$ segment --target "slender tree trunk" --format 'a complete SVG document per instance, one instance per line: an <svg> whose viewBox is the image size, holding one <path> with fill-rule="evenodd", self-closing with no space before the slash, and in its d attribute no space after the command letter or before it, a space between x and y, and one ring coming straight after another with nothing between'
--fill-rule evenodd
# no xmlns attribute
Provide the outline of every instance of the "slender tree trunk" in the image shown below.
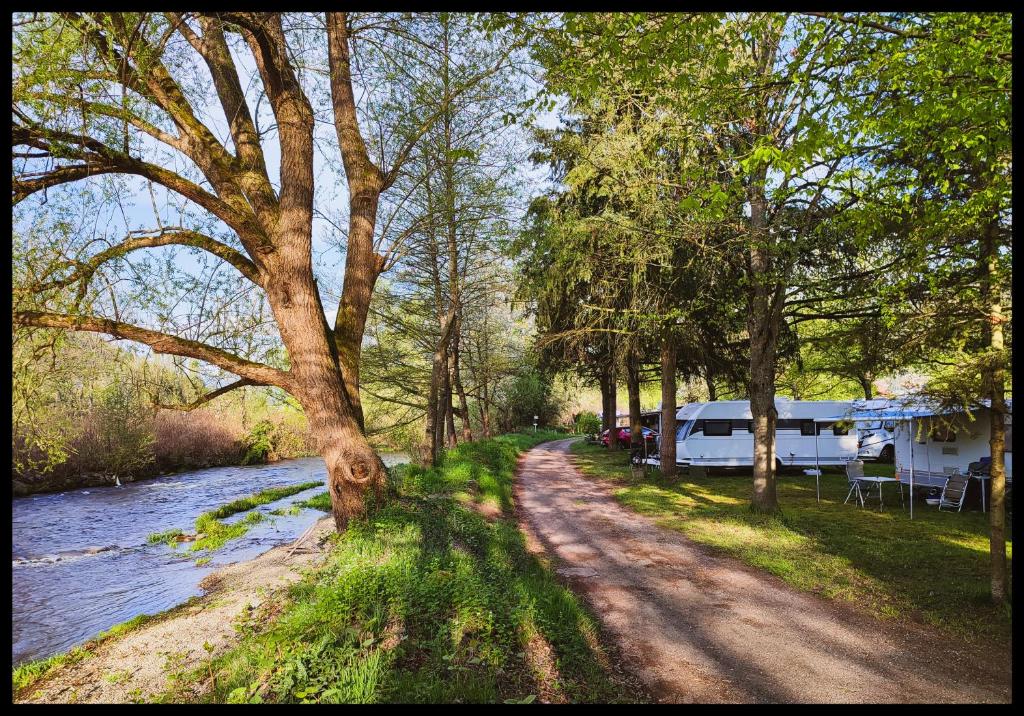
<svg viewBox="0 0 1024 716"><path fill-rule="evenodd" d="M460 366L460 346L461 318L457 315L452 340L452 353L450 359L452 381L459 403L459 413L462 426L462 437L464 442L471 442L473 438L470 414L466 393L461 379Z"/></svg>
<svg viewBox="0 0 1024 716"><path fill-rule="evenodd" d="M708 390L709 397L709 401L713 402L717 400L717 393L713 375L709 368L705 370L705 379Z"/></svg>
<svg viewBox="0 0 1024 716"><path fill-rule="evenodd" d="M433 357L431 379L427 404L425 439L427 448L426 461L428 465L436 465L440 455L439 447L441 442L438 438L438 428L443 418L439 418L438 411L440 400L441 373L444 368L444 362L443 347L439 344L435 349Z"/></svg>
<svg viewBox="0 0 1024 716"><path fill-rule="evenodd" d="M634 351L630 349L627 359L626 372L630 428L630 449L643 449L643 436L641 422L639 366L639 358Z"/></svg>
<svg viewBox="0 0 1024 716"><path fill-rule="evenodd" d="M987 315L986 329L989 355L984 365L983 380L988 389L991 409L990 420L990 524L991 595L994 604L1004 604L1007 599L1007 570L1005 524L1005 421L1007 409L1005 401L1004 334L1003 324L1005 319L1002 310L998 273L995 234L997 227L993 225L988 227L982 242L982 262L983 266L982 295Z"/></svg>
<svg viewBox="0 0 1024 716"><path fill-rule="evenodd" d="M872 381L869 376L861 375L858 379L864 394L865 399L870 400L873 396L873 386Z"/></svg>
<svg viewBox="0 0 1024 716"><path fill-rule="evenodd" d="M481 382L481 399L478 405L481 421L481 426L484 438L491 438L490 413L490 402L486 377L485 373L484 378Z"/></svg>
<svg viewBox="0 0 1024 716"><path fill-rule="evenodd" d="M444 429L445 443L448 448L454 448L457 444L457 437L455 428L452 401L452 394L450 376L449 355L446 349L445 360L442 370L442 378L440 394L441 398L440 414L444 421L443 425Z"/></svg>
<svg viewBox="0 0 1024 716"><path fill-rule="evenodd" d="M445 416L447 439L447 443L448 447L456 447L458 440L454 419L453 392L452 377L454 370L452 353L449 348L447 359L445 382Z"/></svg>
<svg viewBox="0 0 1024 716"><path fill-rule="evenodd" d="M676 457L676 396L677 390L676 377L677 363L676 346L671 326L666 324L662 329L661 342L661 398L662 402L660 444L660 454L661 474L666 477L674 476L677 472Z"/></svg>
<svg viewBox="0 0 1024 716"><path fill-rule="evenodd" d="M750 251L750 268L751 290L748 329L750 337L750 404L754 429L753 478L752 508L768 512L777 511L775 439L776 434L777 412L775 405L775 377L778 330L777 299L773 299L771 274L772 264L765 223L765 205L763 190L754 189L750 194L751 224L755 240Z"/></svg>
<svg viewBox="0 0 1024 716"><path fill-rule="evenodd" d="M618 439L617 422L617 385L615 368L613 363L609 373L609 383L608 406L606 410L609 422L608 445L609 450L615 451L622 448Z"/></svg>
<svg viewBox="0 0 1024 716"><path fill-rule="evenodd" d="M610 395L612 390L610 372L606 369L599 374L599 383L601 394L602 407L601 426L601 432L611 429L612 423L609 412L609 407L611 403L611 399Z"/></svg>

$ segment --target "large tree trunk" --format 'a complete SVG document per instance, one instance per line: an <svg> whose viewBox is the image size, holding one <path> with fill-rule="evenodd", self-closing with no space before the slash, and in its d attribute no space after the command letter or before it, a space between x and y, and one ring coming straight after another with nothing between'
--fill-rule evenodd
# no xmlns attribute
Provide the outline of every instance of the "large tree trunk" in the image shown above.
<svg viewBox="0 0 1024 716"><path fill-rule="evenodd" d="M1007 599L1007 571L1005 525L1005 419L1007 410L1005 400L1004 339L1002 308L998 275L995 234L997 227L989 226L982 242L982 260L983 268L982 291L987 315L986 330L990 355L984 365L983 379L989 394L991 412L990 440L990 547L991 569L991 596L994 603L1003 604Z"/></svg>
<svg viewBox="0 0 1024 716"><path fill-rule="evenodd" d="M661 397L662 403L659 459L661 467L661 474L665 477L671 477L677 473L676 458L676 372L677 366L676 347L671 326L667 325L662 328L661 343Z"/></svg>
<svg viewBox="0 0 1024 716"><path fill-rule="evenodd" d="M643 449L643 436L641 422L639 366L639 359L634 350L630 350L627 359L626 371L630 430L630 449Z"/></svg>
<svg viewBox="0 0 1024 716"><path fill-rule="evenodd" d="M758 511L777 512L775 439L776 435L777 411L774 403L777 341L779 329L778 297L773 295L770 273L772 265L765 223L765 204L762 192L751 191L751 226L754 233L754 243L750 251L750 273L751 289L748 328L750 339L750 404L754 429L753 446L753 484L752 507Z"/></svg>
<svg viewBox="0 0 1024 716"><path fill-rule="evenodd" d="M376 254L373 243L379 199L384 187L384 176L370 158L359 127L351 78L348 19L346 13L327 13L327 22L331 93L336 130L349 189L349 221L343 291L336 316L334 330L337 355L341 367L346 391L355 417L362 430L364 423L359 392L359 373L362 341L374 286L384 266L384 258ZM282 162L287 157L282 150Z"/></svg>

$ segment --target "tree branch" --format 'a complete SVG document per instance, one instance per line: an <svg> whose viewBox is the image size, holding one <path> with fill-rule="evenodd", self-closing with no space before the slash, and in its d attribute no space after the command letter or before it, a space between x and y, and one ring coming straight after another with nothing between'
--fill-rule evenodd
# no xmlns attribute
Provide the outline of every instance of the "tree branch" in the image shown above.
<svg viewBox="0 0 1024 716"><path fill-rule="evenodd" d="M207 393L191 403L184 405L167 405L154 402L154 407L170 410L175 410L183 412L189 412L196 409L222 395L239 388L250 385L257 385L252 381L244 378L215 390Z"/></svg>
<svg viewBox="0 0 1024 716"><path fill-rule="evenodd" d="M35 311L16 311L13 315L13 324L17 326L64 329L108 334L113 337L131 340L150 346L156 353L176 355L198 359L260 385L274 385L292 393L294 385L291 373L262 364L249 361L226 351L200 342L166 334L157 331L121 322L94 316L77 316Z"/></svg>
<svg viewBox="0 0 1024 716"><path fill-rule="evenodd" d="M67 265L77 265L78 269L65 278L44 283L39 283L28 288L35 293L66 287L82 280L88 280L102 264L136 250L172 245L190 246L200 248L218 257L231 264L256 285L263 286L259 268L250 260L230 247L206 235L194 231L182 229L180 230L165 230L154 236L131 237L94 255L87 262L75 262Z"/></svg>

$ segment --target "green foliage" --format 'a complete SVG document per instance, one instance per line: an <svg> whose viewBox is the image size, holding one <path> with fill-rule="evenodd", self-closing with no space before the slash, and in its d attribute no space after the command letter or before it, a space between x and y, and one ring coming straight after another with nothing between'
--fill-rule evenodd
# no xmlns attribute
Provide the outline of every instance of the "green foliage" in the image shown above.
<svg viewBox="0 0 1024 716"><path fill-rule="evenodd" d="M534 415L539 416L538 422L539 426L550 426L556 419L561 409L553 392L551 378L525 365L497 396L499 403L499 427L506 431L534 424Z"/></svg>
<svg viewBox="0 0 1024 716"><path fill-rule="evenodd" d="M178 542L176 538L184 534L181 529L174 528L163 532L151 533L147 538L147 543L152 544L158 544L163 543L173 548L177 546Z"/></svg>
<svg viewBox="0 0 1024 716"><path fill-rule="evenodd" d="M585 434L595 434L601 431L601 420L595 413L588 411L583 411L577 415L575 423L575 432Z"/></svg>
<svg viewBox="0 0 1024 716"><path fill-rule="evenodd" d="M236 513L249 510L257 506L270 503L312 488L324 484L318 481L310 481L299 484L266 489L247 497L235 500L205 514L215 519L222 519Z"/></svg>
<svg viewBox="0 0 1024 716"><path fill-rule="evenodd" d="M843 505L849 487L843 474L827 470L821 479L821 502L817 503L814 479L802 475L782 476L778 487L783 517L759 515L749 509L750 475L746 474L711 475L699 480L685 478L670 482L634 479L625 455L609 453L602 448L576 443L571 448L574 462L588 475L614 481L616 499L631 509L655 519L658 524L778 576L796 588L857 604L870 613L905 619L922 619L965 639L1008 641L1011 629L1010 613L990 603L987 515L977 512L941 512L917 503L913 522L901 508L894 492L886 492L886 511ZM892 474L892 465L865 465L866 474Z"/></svg>
<svg viewBox="0 0 1024 716"><path fill-rule="evenodd" d="M262 420L255 425L244 438L245 452L242 462L245 465L266 463L268 456L274 448L273 438L274 430L273 424L267 420Z"/></svg>
<svg viewBox="0 0 1024 716"><path fill-rule="evenodd" d="M150 423L152 415L151 410L141 405L129 387L115 381L101 392L97 413L96 429L98 440L104 451L103 461L112 474L131 474L153 461L154 440Z"/></svg>
<svg viewBox="0 0 1024 716"><path fill-rule="evenodd" d="M243 519L231 524L224 524L221 520L234 514L250 510L260 505L271 503L292 495L320 486L322 482L313 481L299 484L266 489L247 497L238 499L200 515L195 522L196 534L204 535L190 544L189 552L204 551L211 552L223 546L226 542L240 537L247 533L251 525L259 523L265 518L262 512L252 512ZM173 548L177 547L178 539L183 533L181 529L171 529L164 532L150 534L147 539L148 543L155 544L164 543ZM299 511L294 507L287 510L287 514L295 514ZM283 508L272 512L271 514L286 514Z"/></svg>
<svg viewBox="0 0 1024 716"><path fill-rule="evenodd" d="M241 643L213 661L214 681L201 669L190 677L213 687L203 700L235 703L514 702L529 703L541 692L548 701L627 701L635 698L626 685L617 683L603 665L607 657L599 643L596 623L583 604L530 554L510 512L511 486L518 453L553 434L523 434L466 444L446 454L441 466L428 470L412 467L395 476L401 491L398 499L337 538L326 563L293 587L280 615L270 622L258 619L244 629ZM489 519L467 505L480 499L504 507ZM550 648L554 664L539 655Z"/></svg>

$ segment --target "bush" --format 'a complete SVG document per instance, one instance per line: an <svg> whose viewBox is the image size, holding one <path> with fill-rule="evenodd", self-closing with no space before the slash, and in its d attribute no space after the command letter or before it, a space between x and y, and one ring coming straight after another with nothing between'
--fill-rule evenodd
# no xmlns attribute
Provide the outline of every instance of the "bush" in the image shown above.
<svg viewBox="0 0 1024 716"><path fill-rule="evenodd" d="M586 434L595 434L600 432L601 424L601 419L594 413L589 411L585 411L578 414L575 421L575 428L576 432Z"/></svg>
<svg viewBox="0 0 1024 716"><path fill-rule="evenodd" d="M167 410L158 411L154 424L155 442L154 449L157 466L162 470L183 469L230 464L237 461L243 450L241 425L236 418L210 410L198 409L190 412Z"/></svg>

